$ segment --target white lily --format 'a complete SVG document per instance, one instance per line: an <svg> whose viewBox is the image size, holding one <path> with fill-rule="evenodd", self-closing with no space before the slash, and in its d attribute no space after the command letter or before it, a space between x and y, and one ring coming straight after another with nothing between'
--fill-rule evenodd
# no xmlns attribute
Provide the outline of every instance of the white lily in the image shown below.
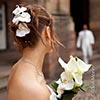
<svg viewBox="0 0 100 100"><path fill-rule="evenodd" d="M73 77L75 81L76 86L81 86L83 83L82 77L83 78L82 74L76 73L72 73Z"/></svg>
<svg viewBox="0 0 100 100"><path fill-rule="evenodd" d="M78 65L78 61L77 63L78 59L79 58L76 59L75 57L71 56L70 55L70 59L68 63L67 64L67 68L64 70L69 70L67 71L71 72L72 75L75 81L76 85L77 86L81 86L83 83L83 79L82 81L83 76L81 71L79 70Z"/></svg>
<svg viewBox="0 0 100 100"><path fill-rule="evenodd" d="M18 5L17 7L13 12L14 15L15 13L14 19L13 17L12 22L16 24L16 25L20 22L18 21L23 22L27 22L27 23L31 21L31 17L29 13L27 12L23 12L27 10L27 8L25 7L21 7L21 9Z"/></svg>
<svg viewBox="0 0 100 100"><path fill-rule="evenodd" d="M78 58L71 56L70 55L70 59L68 63L67 64L60 58L59 57L58 61L65 70L67 73L67 71L70 72L75 81L77 85L77 86L81 86L83 83L82 77L84 72L88 71L91 66L90 64L86 64L81 60Z"/></svg>
<svg viewBox="0 0 100 100"><path fill-rule="evenodd" d="M57 96L59 99L64 92L64 90L69 90L73 89L74 85L74 82L71 76L69 74L71 73L62 72L61 77L60 76L61 80L60 78L56 83L58 83L57 93L59 94Z"/></svg>
<svg viewBox="0 0 100 100"><path fill-rule="evenodd" d="M83 62L83 61L78 58L75 58L78 60L76 62L79 69L82 73L87 72L92 65L91 64L87 64Z"/></svg>
<svg viewBox="0 0 100 100"><path fill-rule="evenodd" d="M20 23L17 30L16 31L16 36L21 37L22 37L30 33L30 29L28 28L27 24L24 23Z"/></svg>
<svg viewBox="0 0 100 100"><path fill-rule="evenodd" d="M67 64L59 57L58 62L61 64L62 68L66 69L67 67L66 68Z"/></svg>

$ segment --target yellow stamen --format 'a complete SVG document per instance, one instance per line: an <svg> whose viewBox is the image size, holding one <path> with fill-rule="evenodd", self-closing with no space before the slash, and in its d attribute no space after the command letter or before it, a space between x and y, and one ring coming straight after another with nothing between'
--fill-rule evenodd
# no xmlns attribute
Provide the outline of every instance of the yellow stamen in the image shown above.
<svg viewBox="0 0 100 100"><path fill-rule="evenodd" d="M21 17L25 18L26 17L24 13L23 14L22 12Z"/></svg>
<svg viewBox="0 0 100 100"><path fill-rule="evenodd" d="M65 83L67 80L65 79L61 82Z"/></svg>

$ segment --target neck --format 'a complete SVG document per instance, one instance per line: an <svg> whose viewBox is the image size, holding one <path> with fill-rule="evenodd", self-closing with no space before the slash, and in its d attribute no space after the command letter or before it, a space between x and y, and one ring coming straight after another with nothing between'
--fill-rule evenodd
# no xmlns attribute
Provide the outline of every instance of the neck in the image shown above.
<svg viewBox="0 0 100 100"><path fill-rule="evenodd" d="M29 61L31 63L36 66L40 73L41 71L42 73L42 69L45 55L46 55L46 50L42 48L39 46L40 47L32 48L28 48L28 47L24 49L22 58L25 60Z"/></svg>

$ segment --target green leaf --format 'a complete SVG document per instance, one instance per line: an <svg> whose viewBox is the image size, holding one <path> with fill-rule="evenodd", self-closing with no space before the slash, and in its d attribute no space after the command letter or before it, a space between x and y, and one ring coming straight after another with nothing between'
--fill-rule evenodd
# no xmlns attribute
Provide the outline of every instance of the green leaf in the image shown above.
<svg viewBox="0 0 100 100"><path fill-rule="evenodd" d="M53 81L51 85L54 91L57 92L57 91L58 83L57 85L56 81Z"/></svg>
<svg viewBox="0 0 100 100"><path fill-rule="evenodd" d="M80 87L75 87L75 88L71 90L76 93L80 91Z"/></svg>

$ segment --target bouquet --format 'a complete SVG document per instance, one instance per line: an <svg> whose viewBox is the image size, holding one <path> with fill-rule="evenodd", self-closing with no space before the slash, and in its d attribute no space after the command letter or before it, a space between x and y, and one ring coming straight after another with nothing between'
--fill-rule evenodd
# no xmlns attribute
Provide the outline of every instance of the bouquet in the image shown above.
<svg viewBox="0 0 100 100"><path fill-rule="evenodd" d="M52 86L53 89L56 95L57 99L58 100L72 100L72 99L80 90L85 91L86 87L86 86L83 81L83 74L88 71L91 66L91 64L87 64L82 61L82 60L77 57L70 56L70 59L68 63L66 63L60 58L59 57L58 61L63 69L65 70L60 74L60 79L59 77L58 81L53 81Z"/></svg>

